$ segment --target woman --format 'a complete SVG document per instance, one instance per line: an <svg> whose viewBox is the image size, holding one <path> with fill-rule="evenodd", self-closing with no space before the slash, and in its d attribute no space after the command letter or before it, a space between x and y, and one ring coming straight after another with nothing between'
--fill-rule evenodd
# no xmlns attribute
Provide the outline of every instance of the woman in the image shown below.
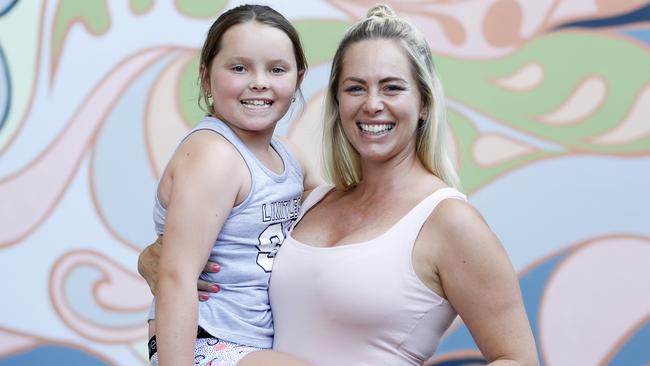
<svg viewBox="0 0 650 366"><path fill-rule="evenodd" d="M430 49L421 34L407 22L396 17L388 7L380 5L372 8L366 18L351 28L344 36L333 60L327 98L324 142L326 167L330 179L336 186L319 186L303 201L302 212L275 261L270 290L275 326L274 349L300 357L316 365L387 364L421 364L433 355L441 336L458 313L469 328L484 357L494 365L537 365L535 345L522 303L516 275L502 246L479 214L456 189L458 180L444 145L446 122L442 88L433 67ZM148 249L140 260L144 263L155 262L155 249ZM239 364L248 365L263 362L252 353ZM143 274L154 285L153 273L143 267Z"/></svg>

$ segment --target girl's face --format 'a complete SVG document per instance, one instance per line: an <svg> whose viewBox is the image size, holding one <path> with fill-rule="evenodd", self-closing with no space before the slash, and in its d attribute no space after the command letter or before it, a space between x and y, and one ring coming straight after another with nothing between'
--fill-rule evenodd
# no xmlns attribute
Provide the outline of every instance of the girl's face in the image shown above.
<svg viewBox="0 0 650 366"><path fill-rule="evenodd" d="M343 129L348 140L360 155L362 160L371 161L384 161L397 157L405 157L415 153L417 121L423 116L420 93L411 71L409 60L399 45L391 40L366 40L351 45L343 56L341 73L338 87L339 111Z"/></svg>
<svg viewBox="0 0 650 366"><path fill-rule="evenodd" d="M212 94L215 116L229 124L241 138L251 135L272 134L276 124L286 114L303 75L298 71L292 43L284 32L276 28L255 21L251 21L233 26L224 33L221 40L221 49L211 62L211 71L208 79L205 74L207 68L201 67L201 78L204 83L204 88Z"/></svg>

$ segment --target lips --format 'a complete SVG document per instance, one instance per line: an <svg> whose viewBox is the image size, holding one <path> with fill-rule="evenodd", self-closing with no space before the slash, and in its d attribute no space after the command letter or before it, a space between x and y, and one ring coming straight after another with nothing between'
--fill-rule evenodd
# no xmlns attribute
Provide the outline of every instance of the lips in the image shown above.
<svg viewBox="0 0 650 366"><path fill-rule="evenodd" d="M379 135L387 133L395 127L395 123L367 123L357 122L357 126L363 133L373 135Z"/></svg>

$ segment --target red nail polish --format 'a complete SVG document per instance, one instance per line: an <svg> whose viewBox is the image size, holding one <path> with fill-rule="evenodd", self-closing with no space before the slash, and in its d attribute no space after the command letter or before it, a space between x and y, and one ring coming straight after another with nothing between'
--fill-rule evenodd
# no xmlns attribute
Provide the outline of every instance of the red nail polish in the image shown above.
<svg viewBox="0 0 650 366"><path fill-rule="evenodd" d="M212 267L212 271L217 272L220 270L220 266L217 264L213 264Z"/></svg>
<svg viewBox="0 0 650 366"><path fill-rule="evenodd" d="M209 296L206 294L202 294L201 293L200 298L205 301L206 300L208 300Z"/></svg>
<svg viewBox="0 0 650 366"><path fill-rule="evenodd" d="M218 292L220 290L219 286L215 285L212 285L211 288L213 292Z"/></svg>

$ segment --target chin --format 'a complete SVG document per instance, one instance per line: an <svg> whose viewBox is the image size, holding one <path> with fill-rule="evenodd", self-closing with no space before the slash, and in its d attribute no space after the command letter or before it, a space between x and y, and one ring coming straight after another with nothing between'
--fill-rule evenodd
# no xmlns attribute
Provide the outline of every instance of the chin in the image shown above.
<svg viewBox="0 0 650 366"><path fill-rule="evenodd" d="M368 152L366 153L360 154L360 158L362 161L379 162L385 161L389 159L389 154L380 152Z"/></svg>

